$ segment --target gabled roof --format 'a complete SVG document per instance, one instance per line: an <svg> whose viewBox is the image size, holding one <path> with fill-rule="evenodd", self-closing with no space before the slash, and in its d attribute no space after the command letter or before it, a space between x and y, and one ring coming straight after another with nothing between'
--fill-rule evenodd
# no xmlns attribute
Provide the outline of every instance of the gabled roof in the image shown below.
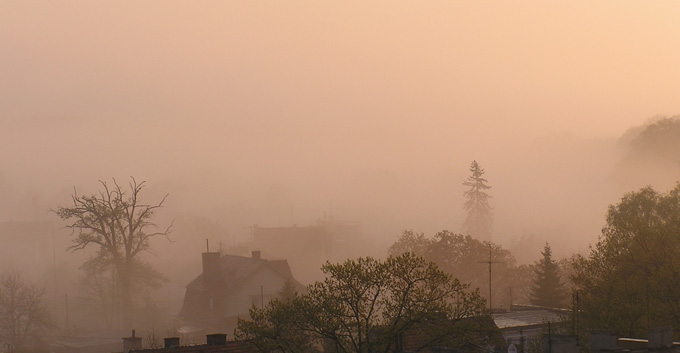
<svg viewBox="0 0 680 353"><path fill-rule="evenodd" d="M209 325L235 324L238 315L247 314L249 307L243 307L239 309L232 308L225 312L227 303L235 301L244 306L244 298L241 289L250 285L252 279L256 278L259 274L264 272L272 274L283 280L290 280L298 292L303 292L306 288L294 278L287 260L277 260L271 261L259 258L259 256L247 257L231 255L220 256L216 253L212 253L207 260L211 263L209 267L213 269L207 277L203 273L199 275L187 285L184 300L179 315L187 324L203 328ZM219 273L217 269L217 259L219 263ZM235 313L234 310L243 310L239 313Z"/></svg>
<svg viewBox="0 0 680 353"><path fill-rule="evenodd" d="M214 283L207 284L208 287L216 285L220 285L229 292L234 290L240 286L255 273L262 268L269 268L279 273L282 277L291 279L296 286L305 287L294 279L293 275L287 260L269 260L232 255L225 255L220 258L220 269L222 273L221 279L223 282L218 284ZM203 279L203 274L201 274L188 284L186 288L189 289L202 291L206 289L206 285Z"/></svg>

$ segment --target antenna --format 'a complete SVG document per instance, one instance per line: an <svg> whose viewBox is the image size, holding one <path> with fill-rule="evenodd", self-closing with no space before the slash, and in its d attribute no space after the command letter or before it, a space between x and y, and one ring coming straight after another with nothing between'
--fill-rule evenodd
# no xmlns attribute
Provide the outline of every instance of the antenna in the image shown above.
<svg viewBox="0 0 680 353"><path fill-rule="evenodd" d="M210 252L209 249L209 241L207 237L206 239L206 247L207 251L205 252Z"/></svg>
<svg viewBox="0 0 680 353"><path fill-rule="evenodd" d="M487 261L479 261L476 263L485 263L489 265L489 308L491 311L492 307L492 264L494 264L503 263L500 261L492 261L492 247L491 243L488 243L489 251L489 260Z"/></svg>

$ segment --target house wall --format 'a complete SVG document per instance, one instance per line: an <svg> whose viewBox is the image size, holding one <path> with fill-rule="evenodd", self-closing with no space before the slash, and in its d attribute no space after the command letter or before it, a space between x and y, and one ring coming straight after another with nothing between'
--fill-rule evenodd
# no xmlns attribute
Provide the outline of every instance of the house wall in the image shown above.
<svg viewBox="0 0 680 353"><path fill-rule="evenodd" d="M254 305L260 308L262 296L264 300L264 306L272 299L276 298L284 283L286 278L275 270L265 266L259 269L233 293L231 299L224 307L224 315L228 317L231 316L247 316L250 308ZM264 295L261 296L261 290Z"/></svg>

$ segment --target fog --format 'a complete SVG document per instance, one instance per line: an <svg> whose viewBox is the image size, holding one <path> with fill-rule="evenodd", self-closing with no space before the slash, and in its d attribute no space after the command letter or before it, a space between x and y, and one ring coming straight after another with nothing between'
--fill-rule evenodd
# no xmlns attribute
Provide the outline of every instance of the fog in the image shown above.
<svg viewBox="0 0 680 353"><path fill-rule="evenodd" d="M356 247L359 254L382 256L404 228L429 234L445 229L459 232L464 218L462 184L474 159L486 170L494 212L494 240L513 251L521 264L535 262L545 241L551 242L556 257L585 252L601 232L607 207L627 192L649 184L665 192L680 178L676 154L653 160L631 156L630 136L661 117L680 114L678 87L680 80L680 3L576 2L557 4L538 1L506 2L286 2L264 1L222 2L21 2L0 2L0 190L0 222L48 222L55 239L54 264L80 255L65 252L69 234L50 209L67 204L75 189L80 194L97 192L98 180L147 180L145 195L150 203L170 194L156 220L161 226L176 221L171 243L159 238L154 263L176 283L186 283L200 271L200 254L208 237L227 248L249 240L252 226L310 225L321 219L359 222L367 239ZM173 267L189 263L184 273Z"/></svg>

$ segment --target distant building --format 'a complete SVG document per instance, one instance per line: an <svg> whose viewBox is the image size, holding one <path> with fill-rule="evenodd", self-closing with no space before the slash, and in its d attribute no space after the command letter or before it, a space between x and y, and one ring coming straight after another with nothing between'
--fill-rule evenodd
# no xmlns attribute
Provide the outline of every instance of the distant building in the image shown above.
<svg viewBox="0 0 680 353"><path fill-rule="evenodd" d="M183 305L179 314L183 324L179 332L188 333L209 330L225 332L232 332L236 325L238 317L248 317L248 310L253 306L261 307L276 297L288 279L299 292L304 291L305 287L295 279L286 260L267 260L260 258L260 251L253 251L251 257L228 255L223 256L217 252L207 252L202 254L203 272L187 285Z"/></svg>
<svg viewBox="0 0 680 353"><path fill-rule="evenodd" d="M323 222L317 225L300 227L296 226L288 227L262 227L257 225L253 227L253 248L262 250L263 256L274 258L288 258L291 266L295 271L299 279L304 283L310 283L323 277L320 267L327 261L336 262L342 261L347 258L363 255L360 251L370 248L363 238L360 225L356 223Z"/></svg>

